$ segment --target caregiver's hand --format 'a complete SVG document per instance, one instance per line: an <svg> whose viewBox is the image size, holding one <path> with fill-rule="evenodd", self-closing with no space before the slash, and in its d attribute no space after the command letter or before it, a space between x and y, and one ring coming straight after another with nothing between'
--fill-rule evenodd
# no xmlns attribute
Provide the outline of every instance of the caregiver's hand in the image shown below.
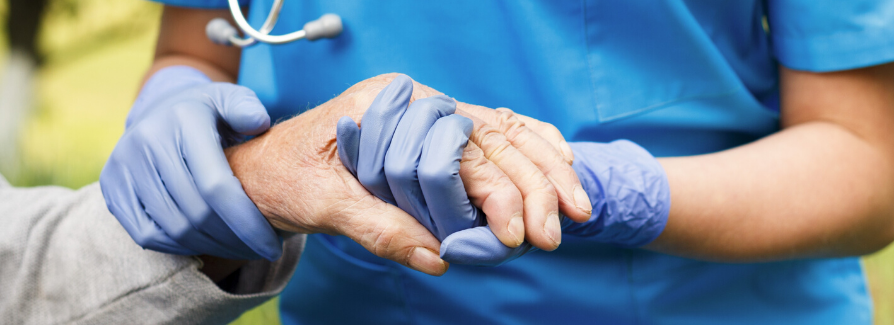
<svg viewBox="0 0 894 325"><path fill-rule="evenodd" d="M184 255L210 254L233 259L278 259L281 254L281 243L271 227L243 191L240 182L234 178L221 147L243 134L250 135L261 133L269 127L270 119L264 108L250 89L226 83L214 83L198 70L184 66L173 66L161 70L148 80L128 115L125 132L113 151L100 176L101 189L109 209L135 241L143 247L163 252Z"/></svg>
<svg viewBox="0 0 894 325"><path fill-rule="evenodd" d="M456 102L443 94L419 99L408 105L413 89L413 82L409 77L402 75L397 77L377 95L362 119L362 129L347 115L338 121L337 140L339 157L344 165L356 176L366 189L390 204L396 205L414 217L440 240L457 231L481 225L485 222L485 216L470 201L460 175L460 161L472 129L472 120L452 113L456 111ZM467 179L471 187L480 188L487 187L485 197L488 203L483 205L490 222L498 229L505 229L504 236L509 245L518 246L524 239L522 196L500 169L486 161L472 169L488 169L493 178L487 180Z"/></svg>

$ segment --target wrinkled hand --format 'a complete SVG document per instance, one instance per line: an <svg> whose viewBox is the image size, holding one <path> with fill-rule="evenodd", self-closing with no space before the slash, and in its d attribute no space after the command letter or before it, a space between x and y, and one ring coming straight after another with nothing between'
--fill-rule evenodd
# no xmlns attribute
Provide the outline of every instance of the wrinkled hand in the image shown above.
<svg viewBox="0 0 894 325"><path fill-rule="evenodd" d="M266 133L241 145L226 150L234 174L242 181L245 191L274 227L295 232L341 234L353 239L375 254L430 274L443 274L448 266L437 255L440 243L428 230L403 211L372 196L342 164L338 156L335 136L338 119L344 115L359 121L378 93L397 76L393 74L368 79L355 85L334 99L272 128ZM556 130L553 137L544 137L527 127L518 116L506 110L498 111L457 102L457 113L473 120L470 145L465 148L460 173L472 202L486 211L492 210L494 218L501 217L503 222L493 221L489 212L488 219L495 233L505 244L517 246L522 242L508 230L511 217L523 215L525 228L525 240L549 250L558 246L560 240L559 207L570 216L585 220L589 217L589 202L578 199L577 205L572 194L580 185L568 162L573 158L554 148L567 146ZM429 88L415 82L410 101L439 94ZM521 200L495 200L486 193L509 193L504 197L510 197L513 191L521 193Z"/></svg>
<svg viewBox="0 0 894 325"><path fill-rule="evenodd" d="M448 261L466 264L495 265L508 261L530 250L532 246L524 241L524 229L519 191L499 168L483 156L483 151L473 143L468 146L468 151L463 155L472 127L471 120L453 114L456 110L454 101L442 95L419 99L408 106L414 86L410 78L400 75L379 94L363 117L360 129L350 117L341 118L338 127L338 151L344 164L368 190L386 202L396 205L413 216L441 240L441 256ZM549 154L549 143L529 132L517 132L525 126L507 109L489 110L466 105L498 123L516 139L520 146ZM557 130L551 125L520 116L552 138L556 148L567 147ZM486 130L492 148L509 147L510 143L487 124L478 129ZM551 223L540 226L535 224L528 227L541 232L545 230L549 240L557 244L561 236L550 232ZM467 229L485 223L484 214L469 202L470 197L485 209L488 226L477 229ZM565 167L566 174L570 167L554 159L555 165L544 159L541 164L552 168L551 173L558 174L554 166ZM501 239L492 231L506 229ZM509 173L519 172L513 164ZM551 158L561 157L557 151L553 153ZM576 173L568 177L576 182ZM422 86L423 93L432 91ZM555 219L548 215L547 222ZM464 186L472 194L467 195Z"/></svg>
<svg viewBox="0 0 894 325"><path fill-rule="evenodd" d="M590 202L570 164L573 160L573 153L558 130L551 125L514 113L507 109L490 109L458 102L456 113L473 120L470 142L463 154L460 175L469 197L474 205L482 208L487 216L487 223L500 241L508 247L518 247L524 240L541 249L554 250L561 240L559 209L574 221L586 221L592 212ZM434 216L426 216L425 201L419 193L420 183L415 169L419 162L420 143L428 126L445 113L430 109L435 105L419 105L417 110L407 109L407 101L441 95L437 91L415 82L411 86L409 77L391 74L380 76L358 84L362 85L371 80L394 81L405 79L397 89L412 93L410 99L393 100L400 104L363 116L363 123L367 123L368 131L361 136L357 126L350 128L350 121L341 120L340 130L342 137L353 136L353 141L342 141L363 148L355 159L363 163L346 162L357 167L357 176L365 187L383 200L397 204L442 238L448 234L433 226ZM458 199L450 204L441 205L446 211L468 211ZM522 205L518 204L518 194L522 195ZM400 97L401 92L394 92L393 97Z"/></svg>
<svg viewBox="0 0 894 325"><path fill-rule="evenodd" d="M227 157L237 178L241 180L246 193L274 227L293 232L344 235L354 240L376 255L396 261L411 268L433 275L443 274L449 265L438 257L439 241L424 227L396 206L390 205L370 194L341 163L336 152L336 121L343 115L360 117L384 85L384 80L369 80L353 87L344 93L318 107L273 127L266 133L243 144L226 150Z"/></svg>

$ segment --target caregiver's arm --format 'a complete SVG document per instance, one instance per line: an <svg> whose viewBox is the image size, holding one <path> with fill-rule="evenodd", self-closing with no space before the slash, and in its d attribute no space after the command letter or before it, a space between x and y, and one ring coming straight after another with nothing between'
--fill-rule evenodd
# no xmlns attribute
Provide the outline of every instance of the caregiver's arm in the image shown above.
<svg viewBox="0 0 894 325"><path fill-rule="evenodd" d="M690 157L659 159L666 171L671 190L671 211L665 231L646 248L671 254L718 261L757 261L789 258L857 255L869 253L884 247L894 239L894 133L894 63L862 69L829 73L808 73L781 68L781 113L782 131L750 144L714 154Z"/></svg>
<svg viewBox="0 0 894 325"><path fill-rule="evenodd" d="M224 9L212 10L165 6L162 16L154 58L154 62L146 74L146 80L160 69L170 66L179 65L185 65L198 69L214 81L233 82L237 80L240 63L241 48L233 46L225 46L212 43L205 35L205 25L214 18L223 18L235 25L228 10Z"/></svg>

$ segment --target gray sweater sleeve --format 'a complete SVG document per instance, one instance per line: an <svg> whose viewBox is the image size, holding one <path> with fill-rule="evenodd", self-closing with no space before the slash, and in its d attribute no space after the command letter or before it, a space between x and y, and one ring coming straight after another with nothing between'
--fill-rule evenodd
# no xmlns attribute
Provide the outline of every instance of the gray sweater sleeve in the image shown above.
<svg viewBox="0 0 894 325"><path fill-rule="evenodd" d="M200 271L201 261L194 257L171 255L145 250L138 246L107 210L98 184L93 184L76 191L57 187L11 188L0 175L0 324L222 324L234 319L243 312L271 298L282 290L295 270L306 238L302 235L293 236L285 241L283 258L275 262L253 261L242 268L233 294L223 291Z"/></svg>

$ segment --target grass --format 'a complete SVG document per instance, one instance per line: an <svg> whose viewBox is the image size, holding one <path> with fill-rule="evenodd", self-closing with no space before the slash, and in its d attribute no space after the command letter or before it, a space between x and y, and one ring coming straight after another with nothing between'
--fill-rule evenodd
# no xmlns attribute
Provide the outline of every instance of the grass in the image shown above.
<svg viewBox="0 0 894 325"><path fill-rule="evenodd" d="M122 133L126 114L136 94L143 73L150 63L160 10L158 5L136 0L54 0L41 35L41 47L47 55L47 64L40 69L35 86L36 102L22 128L18 172L12 174L7 170L0 170L16 186L29 186L52 184L76 188L96 181L102 166ZM873 297L876 302L876 324L894 324L894 246L864 258ZM278 299L274 299L246 313L232 324L279 324ZM5 12L5 2L0 2L0 13ZM0 47L0 58L4 57L5 49ZM70 8L72 3L77 3L77 10Z"/></svg>

